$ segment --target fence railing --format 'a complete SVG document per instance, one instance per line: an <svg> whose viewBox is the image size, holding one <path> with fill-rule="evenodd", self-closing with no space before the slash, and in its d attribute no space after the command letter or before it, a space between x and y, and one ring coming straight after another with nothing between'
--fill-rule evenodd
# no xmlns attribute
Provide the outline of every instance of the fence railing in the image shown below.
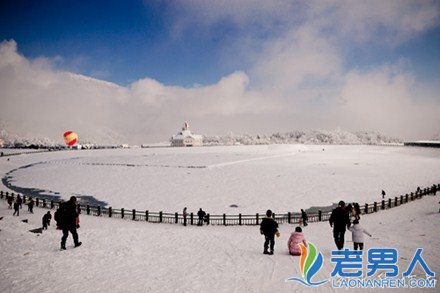
<svg viewBox="0 0 440 293"><path fill-rule="evenodd" d="M133 209L115 209L108 207L84 205L77 204L78 213L103 217L117 218L129 220L150 222L151 223L161 223L180 224L195 225L199 224L199 219L197 215L193 213L189 213L186 217L181 213L154 212L147 210L142 211ZM426 195L435 194L440 187L440 183L423 189L418 188L415 192L409 193L392 198L384 199L378 202L366 203L360 206L362 214L368 214L391 208L396 207L421 198ZM263 213L258 213L251 215L245 215L241 214L235 215L213 215L207 214L203 220L204 224L231 226L229 225L260 225L262 218L266 215ZM296 213L288 212L284 214L273 214L273 218L279 223L295 224L299 224L301 219L301 213ZM308 222L315 222L328 221L331 214L331 210L318 210L317 213L308 213ZM52 209L57 209L61 202L33 197L36 207ZM0 198L3 199L14 201L19 194L0 191ZM25 203L27 198L26 195L22 195L23 203Z"/></svg>

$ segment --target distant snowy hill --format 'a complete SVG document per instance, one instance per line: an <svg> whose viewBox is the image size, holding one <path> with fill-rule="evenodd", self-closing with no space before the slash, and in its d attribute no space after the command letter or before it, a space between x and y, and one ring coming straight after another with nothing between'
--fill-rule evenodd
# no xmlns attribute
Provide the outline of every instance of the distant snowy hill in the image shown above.
<svg viewBox="0 0 440 293"><path fill-rule="evenodd" d="M300 131L296 130L291 132L281 133L276 133L269 136L263 135L235 135L231 134L226 136L204 136L204 145L235 145L239 144L248 145L271 144L350 144L348 145L357 144L375 145L390 144L398 144L402 143L400 139L388 137L374 131L364 131L352 133L350 132L340 130L326 131L313 130L309 131Z"/></svg>
<svg viewBox="0 0 440 293"><path fill-rule="evenodd" d="M0 147L15 147L19 148L26 147L54 147L60 144L48 138L27 138L21 137L15 134L10 133L5 130L0 130Z"/></svg>
<svg viewBox="0 0 440 293"><path fill-rule="evenodd" d="M372 145L395 144L402 144L401 140L383 135L378 132L372 131L363 131L353 133L337 129L338 130L326 131L313 130L307 131L294 131L282 133L278 132L271 135L252 135L248 134L242 135L231 134L223 136L204 136L203 141L204 145L212 146L215 145L241 145L294 144L323 144L350 145L361 144ZM55 140L47 138L34 138L22 137L4 130L0 130L0 147L49 147L64 146L62 140ZM80 143L82 144L103 145L117 145L125 142L122 136L107 130L99 132L98 139L91 139L86 137L82 137Z"/></svg>
<svg viewBox="0 0 440 293"><path fill-rule="evenodd" d="M64 147L65 145L62 137L56 140L45 137L23 137L18 135L14 133L9 132L4 129L0 129L0 147L9 148L37 148L60 147ZM104 129L99 131L95 139L91 139L86 136L80 136L79 144L84 145L95 145L104 146L121 144L124 140L121 135L120 135L110 130Z"/></svg>

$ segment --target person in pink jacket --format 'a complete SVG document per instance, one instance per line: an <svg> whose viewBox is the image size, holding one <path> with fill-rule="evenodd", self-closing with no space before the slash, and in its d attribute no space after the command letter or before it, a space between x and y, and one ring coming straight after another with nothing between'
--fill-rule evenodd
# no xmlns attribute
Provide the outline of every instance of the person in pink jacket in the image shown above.
<svg viewBox="0 0 440 293"><path fill-rule="evenodd" d="M288 244L289 254L294 255L301 255L301 249L299 245L301 242L306 248L307 246L307 242L302 232L302 228L298 226L298 227L295 228L295 232L292 233L288 241Z"/></svg>

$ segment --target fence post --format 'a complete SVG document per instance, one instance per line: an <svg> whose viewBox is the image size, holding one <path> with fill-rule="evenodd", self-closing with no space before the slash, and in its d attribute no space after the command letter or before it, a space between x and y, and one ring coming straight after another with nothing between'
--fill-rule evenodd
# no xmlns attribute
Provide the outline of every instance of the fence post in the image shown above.
<svg viewBox="0 0 440 293"><path fill-rule="evenodd" d="M46 199L43 199L43 207L46 208Z"/></svg>
<svg viewBox="0 0 440 293"><path fill-rule="evenodd" d="M400 198L400 203L402 206L403 202L403 195L401 195Z"/></svg>
<svg viewBox="0 0 440 293"><path fill-rule="evenodd" d="M192 211L190 214L190 225L193 225L194 215Z"/></svg>
<svg viewBox="0 0 440 293"><path fill-rule="evenodd" d="M3 199L3 191L0 191L0 198Z"/></svg>
<svg viewBox="0 0 440 293"><path fill-rule="evenodd" d="M242 225L242 215L243 214L239 213L239 225Z"/></svg>
<svg viewBox="0 0 440 293"><path fill-rule="evenodd" d="M38 208L39 204L39 198L36 198L36 205Z"/></svg>
<svg viewBox="0 0 440 293"><path fill-rule="evenodd" d="M374 212L377 212L377 203L375 200L374 205Z"/></svg>
<svg viewBox="0 0 440 293"><path fill-rule="evenodd" d="M135 220L136 218L136 211L134 208L132 211L132 220Z"/></svg>
<svg viewBox="0 0 440 293"><path fill-rule="evenodd" d="M211 224L210 223L210 216L209 212L206 216L207 225Z"/></svg>
<svg viewBox="0 0 440 293"><path fill-rule="evenodd" d="M5 194L7 197L9 194L9 192L7 190Z"/></svg>
<svg viewBox="0 0 440 293"><path fill-rule="evenodd" d="M178 214L179 213L175 212L175 222L177 225L178 221Z"/></svg>
<svg viewBox="0 0 440 293"><path fill-rule="evenodd" d="M407 194L406 193L405 198L406 203L408 203L409 195Z"/></svg>
<svg viewBox="0 0 440 293"><path fill-rule="evenodd" d="M256 225L259 225L259 213L256 213Z"/></svg>
<svg viewBox="0 0 440 293"><path fill-rule="evenodd" d="M291 221L291 212L288 212L288 222L290 225Z"/></svg>
<svg viewBox="0 0 440 293"><path fill-rule="evenodd" d="M365 203L365 214L368 214L368 203Z"/></svg>
<svg viewBox="0 0 440 293"><path fill-rule="evenodd" d="M97 206L97 215L100 216L101 216L101 207L99 206Z"/></svg>
<svg viewBox="0 0 440 293"><path fill-rule="evenodd" d="M159 213L159 222L162 223L163 216L163 212L161 210Z"/></svg>
<svg viewBox="0 0 440 293"><path fill-rule="evenodd" d="M388 203L389 208L392 208L392 202L391 198L389 198Z"/></svg>
<svg viewBox="0 0 440 293"><path fill-rule="evenodd" d="M414 194L411 192L410 197L412 202L414 199Z"/></svg>
<svg viewBox="0 0 440 293"><path fill-rule="evenodd" d="M121 208L121 217L123 220L124 216L124 208Z"/></svg>
<svg viewBox="0 0 440 293"><path fill-rule="evenodd" d="M318 210L318 219L320 223L322 220L322 211L320 210Z"/></svg>
<svg viewBox="0 0 440 293"><path fill-rule="evenodd" d="M109 207L108 211L109 215L109 217L112 217L112 207Z"/></svg>
<svg viewBox="0 0 440 293"><path fill-rule="evenodd" d="M385 210L385 200L382 200L381 207L382 210Z"/></svg>
<svg viewBox="0 0 440 293"><path fill-rule="evenodd" d="M395 197L395 206L398 206L398 199L399 198Z"/></svg>
<svg viewBox="0 0 440 293"><path fill-rule="evenodd" d="M225 227L226 225L226 214L223 214L223 223Z"/></svg>
<svg viewBox="0 0 440 293"><path fill-rule="evenodd" d="M150 211L146 210L145 215L146 220L148 223L149 219L149 212Z"/></svg>
<svg viewBox="0 0 440 293"><path fill-rule="evenodd" d="M54 202L52 199L50 205L52 206L49 208L53 209L54 207Z"/></svg>
<svg viewBox="0 0 440 293"><path fill-rule="evenodd" d="M86 209L87 215L90 215L90 206L88 205L87 204Z"/></svg>

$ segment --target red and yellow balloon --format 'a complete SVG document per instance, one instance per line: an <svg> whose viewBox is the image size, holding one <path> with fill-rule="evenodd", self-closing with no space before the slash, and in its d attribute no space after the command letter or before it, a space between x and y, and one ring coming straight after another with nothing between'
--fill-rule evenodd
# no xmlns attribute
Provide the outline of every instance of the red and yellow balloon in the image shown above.
<svg viewBox="0 0 440 293"><path fill-rule="evenodd" d="M66 145L70 146L74 146L77 142L78 138L78 136L75 132L71 131L68 131L64 133L64 140L66 144Z"/></svg>

